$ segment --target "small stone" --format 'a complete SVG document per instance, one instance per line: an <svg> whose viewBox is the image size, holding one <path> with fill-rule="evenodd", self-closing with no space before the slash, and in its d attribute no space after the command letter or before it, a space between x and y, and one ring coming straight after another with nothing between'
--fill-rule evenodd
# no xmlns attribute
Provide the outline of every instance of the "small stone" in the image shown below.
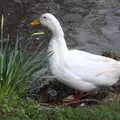
<svg viewBox="0 0 120 120"><path fill-rule="evenodd" d="M49 89L48 94L53 97L56 96L57 96L57 91L53 89L51 90L50 91Z"/></svg>
<svg viewBox="0 0 120 120"><path fill-rule="evenodd" d="M83 107L85 106L85 103L81 103L80 106Z"/></svg>

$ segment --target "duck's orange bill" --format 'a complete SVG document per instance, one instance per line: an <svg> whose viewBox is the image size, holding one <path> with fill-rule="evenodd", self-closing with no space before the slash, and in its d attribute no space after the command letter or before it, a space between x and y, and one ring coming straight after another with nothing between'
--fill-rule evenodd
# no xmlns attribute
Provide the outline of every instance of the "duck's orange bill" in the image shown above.
<svg viewBox="0 0 120 120"><path fill-rule="evenodd" d="M36 21L31 22L30 24L33 26L37 26L41 25L40 21L34 20Z"/></svg>

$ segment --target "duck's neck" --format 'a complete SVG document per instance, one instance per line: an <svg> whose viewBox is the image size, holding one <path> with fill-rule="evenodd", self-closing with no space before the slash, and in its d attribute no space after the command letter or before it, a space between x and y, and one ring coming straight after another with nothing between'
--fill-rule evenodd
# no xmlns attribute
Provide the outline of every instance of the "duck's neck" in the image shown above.
<svg viewBox="0 0 120 120"><path fill-rule="evenodd" d="M60 24L57 20L55 25L53 25L53 27L51 29L53 37L60 38L60 37L64 37L64 33Z"/></svg>
<svg viewBox="0 0 120 120"><path fill-rule="evenodd" d="M64 33L61 26L60 25L59 23L58 25L55 25L57 26L53 29L52 30L52 38L50 42L49 49L55 53L61 55L62 55L68 50L65 39L64 38Z"/></svg>

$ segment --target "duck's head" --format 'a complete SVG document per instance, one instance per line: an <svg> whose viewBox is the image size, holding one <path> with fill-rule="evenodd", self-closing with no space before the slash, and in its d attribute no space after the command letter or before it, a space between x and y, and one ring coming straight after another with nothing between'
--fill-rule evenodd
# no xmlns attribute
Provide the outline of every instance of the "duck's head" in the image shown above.
<svg viewBox="0 0 120 120"><path fill-rule="evenodd" d="M52 31L53 35L62 35L63 37L63 32L60 24L56 17L54 16L50 13L46 13L41 15L39 20L37 21L35 21L31 22L31 25L36 26L41 24L47 27Z"/></svg>

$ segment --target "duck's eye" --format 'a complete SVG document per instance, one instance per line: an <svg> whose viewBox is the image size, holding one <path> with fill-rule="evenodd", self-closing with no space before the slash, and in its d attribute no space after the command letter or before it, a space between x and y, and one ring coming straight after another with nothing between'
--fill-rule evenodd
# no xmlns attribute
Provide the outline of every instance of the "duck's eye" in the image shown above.
<svg viewBox="0 0 120 120"><path fill-rule="evenodd" d="M45 19L46 19L46 16L42 17Z"/></svg>

